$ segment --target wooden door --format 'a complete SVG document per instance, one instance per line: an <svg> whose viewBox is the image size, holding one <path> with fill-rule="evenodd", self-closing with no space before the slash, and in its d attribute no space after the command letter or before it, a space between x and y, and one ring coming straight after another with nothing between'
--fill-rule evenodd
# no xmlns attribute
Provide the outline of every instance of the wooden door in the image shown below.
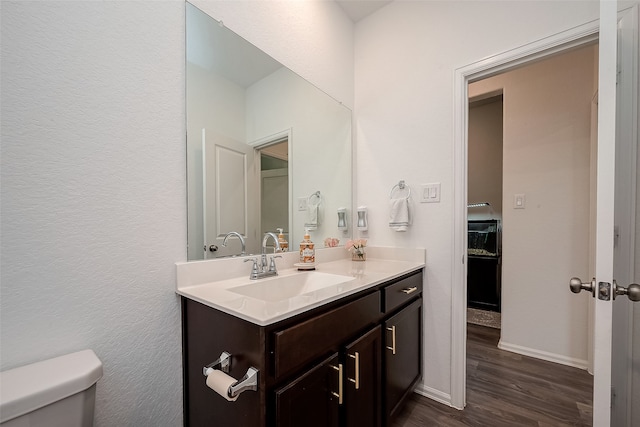
<svg viewBox="0 0 640 427"><path fill-rule="evenodd" d="M593 426L632 425L630 419L632 403L627 391L633 388L627 381L631 376L631 367L637 363L630 350L633 346L633 336L629 331L632 310L626 296L618 296L619 300L615 301L616 285L627 287L631 278L633 244L624 244L636 226L635 206L625 206L634 185L636 171L635 156L631 164L626 163L637 146L637 116L625 119L626 115L638 100L637 88L628 99L626 95L633 86L626 86L629 80L637 82L637 66L624 67L628 57L634 58L631 62L637 62L637 20L638 14L637 7L618 14L617 1L600 1L598 122L596 260L594 334L594 381ZM622 331L623 337L615 337Z"/></svg>
<svg viewBox="0 0 640 427"><path fill-rule="evenodd" d="M337 427L339 423L339 380L341 376L339 372L342 366L339 362L338 353L335 353L328 358L288 384L275 392L276 408L276 427Z"/></svg>
<svg viewBox="0 0 640 427"><path fill-rule="evenodd" d="M638 154L638 84L638 56L640 55L638 25L640 3L633 8L618 12L616 106L616 131L615 217L616 234L614 242L614 278L619 286L629 287L631 283L640 283L640 234L637 222L640 202L640 190L637 172ZM619 296L613 301L612 330L612 383L611 426L635 426L640 424L638 413L640 406L640 398L638 378L640 374L640 354L636 351L639 345L640 325L634 311L640 314L640 303L634 303L625 296ZM630 286L630 290L638 290L637 286Z"/></svg>
<svg viewBox="0 0 640 427"><path fill-rule="evenodd" d="M385 334L384 369L385 375L383 380L385 397L384 406L386 424L390 425L405 398L412 392L414 387L422 376L421 356L422 352L422 300L419 299L400 311L385 322Z"/></svg>
<svg viewBox="0 0 640 427"><path fill-rule="evenodd" d="M381 326L379 325L344 348L344 369L345 373L344 384L344 403L345 425L351 427L365 426L370 427L379 427L381 423L381 359L382 355L381 350Z"/></svg>

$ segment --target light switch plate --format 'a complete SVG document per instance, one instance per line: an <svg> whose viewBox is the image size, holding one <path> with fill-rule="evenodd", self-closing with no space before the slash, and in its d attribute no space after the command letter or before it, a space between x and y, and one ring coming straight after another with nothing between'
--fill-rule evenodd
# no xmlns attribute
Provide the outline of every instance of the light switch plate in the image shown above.
<svg viewBox="0 0 640 427"><path fill-rule="evenodd" d="M298 211L306 211L308 206L308 199L305 197L301 197L297 199Z"/></svg>
<svg viewBox="0 0 640 427"><path fill-rule="evenodd" d="M525 198L525 194L515 194L514 197L514 209L525 209L526 200Z"/></svg>
<svg viewBox="0 0 640 427"><path fill-rule="evenodd" d="M441 183L431 183L429 184L422 184L420 187L420 203L440 203Z"/></svg>

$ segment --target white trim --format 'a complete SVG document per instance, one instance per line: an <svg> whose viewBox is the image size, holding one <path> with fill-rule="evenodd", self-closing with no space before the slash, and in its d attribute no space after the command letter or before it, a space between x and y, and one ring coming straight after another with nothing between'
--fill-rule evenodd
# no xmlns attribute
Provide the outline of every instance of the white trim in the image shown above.
<svg viewBox="0 0 640 427"><path fill-rule="evenodd" d="M614 225L615 181L616 101L617 49L617 1L600 1L600 25L598 87L598 136L596 208L596 282L614 283ZM598 298L595 302L594 333L594 373L593 426L610 426L611 417L612 355L611 351L613 310L611 301L602 300Z"/></svg>
<svg viewBox="0 0 640 427"><path fill-rule="evenodd" d="M498 348L507 351L556 363L560 364L585 370L587 370L589 364L588 360L573 358L558 354L522 346L516 344L506 343L501 339L498 344Z"/></svg>
<svg viewBox="0 0 640 427"><path fill-rule="evenodd" d="M466 257L467 235L467 128L468 120L467 111L468 93L467 89L468 83L488 77L541 58L595 41L598 37L599 22L596 20L497 55L488 57L455 70L454 81L454 135L453 154L454 162L453 215L454 219L453 236L451 320L451 407L464 408L466 401Z"/></svg>
<svg viewBox="0 0 640 427"><path fill-rule="evenodd" d="M203 259L208 259L208 253L207 248L208 244L207 237L207 187L206 182L207 184L206 152L206 129L202 127L201 134L202 170L202 220L203 242L204 242L203 249Z"/></svg>
<svg viewBox="0 0 640 427"><path fill-rule="evenodd" d="M292 132L292 128L288 128L278 132L271 135L265 136L249 142L247 142L247 145L251 146L257 149L283 141L286 138L290 138Z"/></svg>
<svg viewBox="0 0 640 427"><path fill-rule="evenodd" d="M287 139L288 141L288 184L289 204L288 208L289 218L288 222L289 242L290 244L293 226L294 217L293 204L293 179L291 178L293 175L293 163L291 160L293 157L293 128L287 128L287 129L265 137L249 142L248 145L252 146L255 152L266 146L278 143ZM261 183L259 182L261 179L259 169L255 173L255 178L258 182L257 188L261 189ZM258 224L261 224L261 212L259 209L257 217ZM259 201L261 196L261 190L259 190L257 195ZM256 162L254 162L254 167L256 167Z"/></svg>
<svg viewBox="0 0 640 427"><path fill-rule="evenodd" d="M420 395L446 405L451 406L451 395L440 391L430 387L424 385L424 384L420 384L415 388L414 392Z"/></svg>
<svg viewBox="0 0 640 427"><path fill-rule="evenodd" d="M614 275L618 284L626 285L633 282L635 271L636 202L637 138L637 103L638 17L638 4L632 7L618 12L618 39L616 111L616 140L615 205L614 222L617 226L614 253ZM612 405L611 425L630 426L634 423L632 416L633 400L633 327L632 304L624 299L613 304L613 326L612 345L615 350L612 354L612 387L615 391L616 398Z"/></svg>

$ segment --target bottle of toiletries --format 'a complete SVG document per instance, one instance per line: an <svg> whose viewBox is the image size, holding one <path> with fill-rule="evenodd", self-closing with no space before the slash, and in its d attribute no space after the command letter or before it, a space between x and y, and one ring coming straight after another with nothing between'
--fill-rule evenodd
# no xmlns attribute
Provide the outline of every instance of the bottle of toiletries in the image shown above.
<svg viewBox="0 0 640 427"><path fill-rule="evenodd" d="M287 252L288 250L288 243L284 236L282 228L275 229L279 232L278 237L278 242L280 246L280 251L283 252Z"/></svg>
<svg viewBox="0 0 640 427"><path fill-rule="evenodd" d="M300 263L306 263L311 264L315 263L315 254L314 243L311 241L308 228L305 231L304 238L300 244Z"/></svg>

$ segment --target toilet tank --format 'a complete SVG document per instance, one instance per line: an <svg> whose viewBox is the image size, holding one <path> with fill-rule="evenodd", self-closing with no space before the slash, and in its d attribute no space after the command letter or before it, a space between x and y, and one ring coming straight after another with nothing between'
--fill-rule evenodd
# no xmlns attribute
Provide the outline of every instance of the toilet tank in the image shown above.
<svg viewBox="0 0 640 427"><path fill-rule="evenodd" d="M0 426L5 427L35 427L39 426L56 427L88 427L93 425L96 382L102 377L103 371L101 362L92 350L85 350L0 372Z"/></svg>

